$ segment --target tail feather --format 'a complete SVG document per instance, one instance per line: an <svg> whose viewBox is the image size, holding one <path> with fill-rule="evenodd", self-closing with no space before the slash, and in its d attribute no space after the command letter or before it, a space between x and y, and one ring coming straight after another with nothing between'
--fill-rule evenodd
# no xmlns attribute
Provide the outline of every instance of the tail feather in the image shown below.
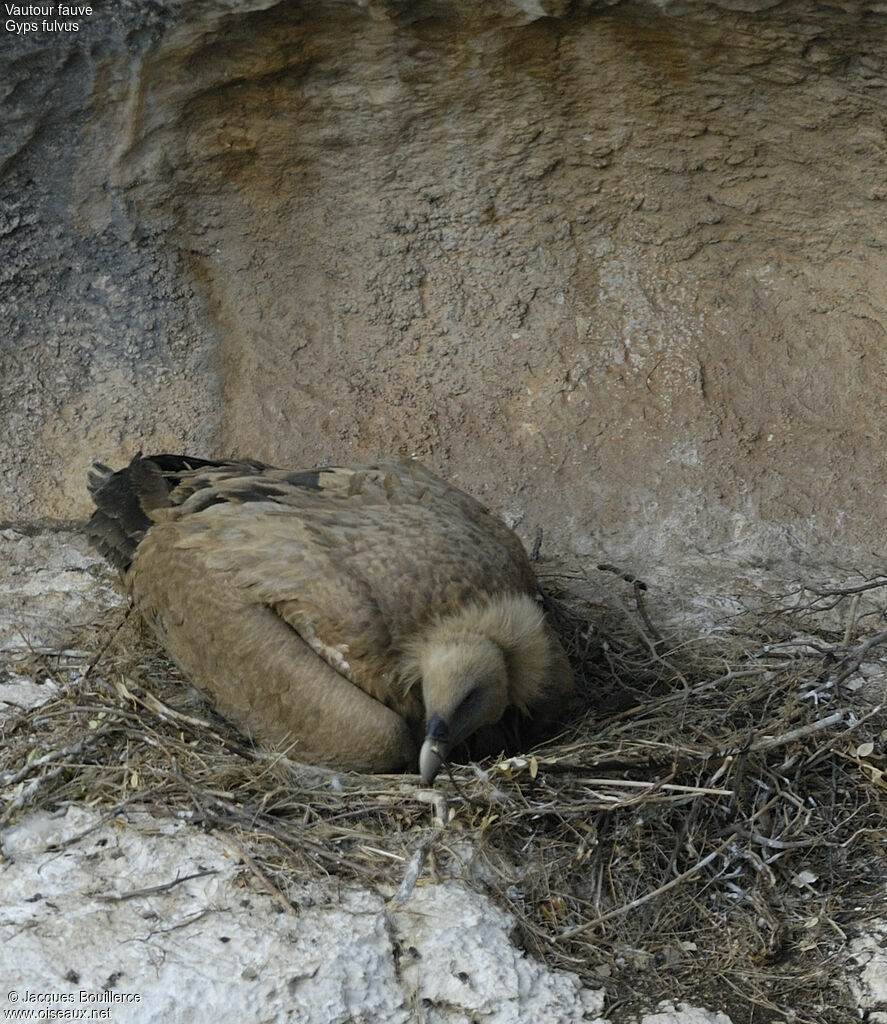
<svg viewBox="0 0 887 1024"><path fill-rule="evenodd" d="M177 474L217 463L188 456L161 455L143 458L140 451L125 468L115 472L102 463L95 462L88 476L88 487L96 508L86 527L86 533L90 542L110 563L123 572L129 567L138 545L153 522L150 511L171 505L169 494L178 484Z"/></svg>

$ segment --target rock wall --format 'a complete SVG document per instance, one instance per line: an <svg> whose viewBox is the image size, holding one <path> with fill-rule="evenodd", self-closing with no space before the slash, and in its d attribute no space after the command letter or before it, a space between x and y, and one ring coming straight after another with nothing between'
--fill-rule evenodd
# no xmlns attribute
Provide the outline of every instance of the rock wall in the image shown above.
<svg viewBox="0 0 887 1024"><path fill-rule="evenodd" d="M878 560L882 529L871 509L883 495L887 281L885 86L887 19L880 3L661 2L588 3L354 2L232 3L210 1L98 10L65 36L6 34L2 171L2 521L77 519L89 509L82 478L91 457L118 462L141 448L244 455L299 465L414 452L499 510L527 536L544 524L550 552L672 565L704 559L755 562L786 558Z"/></svg>
<svg viewBox="0 0 887 1024"><path fill-rule="evenodd" d="M238 863L237 850L196 829L138 814L109 823L94 812L72 807L59 814L37 814L2 832L4 910L0 926L5 952L0 981L4 1002L28 1011L28 995L58 1000L48 1009L63 1020L102 1007L117 1024L136 1024L147 1019L165 1024L231 1019L324 1024L335 1022L410 1024L420 1019L439 1024L516 1024L533 1018L555 1024L602 1024L603 993L582 987L575 975L547 969L515 949L510 940L513 921L486 898L457 882L420 889L403 908L368 890L306 881L289 894L294 912L284 912ZM693 1024L693 1017L673 1013L661 1018L662 1024ZM699 1024L730 1022L697 1010ZM34 1018L47 1007L30 1002Z"/></svg>

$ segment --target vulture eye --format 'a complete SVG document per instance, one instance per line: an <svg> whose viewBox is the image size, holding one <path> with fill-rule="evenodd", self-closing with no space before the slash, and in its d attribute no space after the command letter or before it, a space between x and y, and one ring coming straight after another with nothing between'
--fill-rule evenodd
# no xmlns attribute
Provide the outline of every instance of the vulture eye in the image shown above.
<svg viewBox="0 0 887 1024"><path fill-rule="evenodd" d="M461 716L472 712L481 700L481 691L479 687L475 687L467 694L458 707L457 712Z"/></svg>

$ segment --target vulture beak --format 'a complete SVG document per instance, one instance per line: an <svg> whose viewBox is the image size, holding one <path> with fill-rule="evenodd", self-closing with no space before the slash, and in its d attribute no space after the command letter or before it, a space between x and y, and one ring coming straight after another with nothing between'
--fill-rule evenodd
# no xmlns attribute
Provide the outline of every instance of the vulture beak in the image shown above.
<svg viewBox="0 0 887 1024"><path fill-rule="evenodd" d="M421 748L419 756L419 770L426 784L431 785L447 758L451 746L449 725L438 715L433 715L427 726L426 736Z"/></svg>

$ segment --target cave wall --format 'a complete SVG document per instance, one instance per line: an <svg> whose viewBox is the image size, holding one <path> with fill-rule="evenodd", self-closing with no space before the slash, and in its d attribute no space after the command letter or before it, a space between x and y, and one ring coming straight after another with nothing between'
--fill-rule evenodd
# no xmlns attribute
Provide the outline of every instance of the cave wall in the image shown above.
<svg viewBox="0 0 887 1024"><path fill-rule="evenodd" d="M63 39L9 37L2 86L7 117L0 168L2 478L0 521L71 520L89 511L82 479L91 458L118 463L141 448L243 455L295 465L414 453L500 511L527 538L544 525L549 553L650 564L847 560L876 565L881 554L887 245L887 17L880 3L713 2L603 3L307 2L123 5Z"/></svg>

